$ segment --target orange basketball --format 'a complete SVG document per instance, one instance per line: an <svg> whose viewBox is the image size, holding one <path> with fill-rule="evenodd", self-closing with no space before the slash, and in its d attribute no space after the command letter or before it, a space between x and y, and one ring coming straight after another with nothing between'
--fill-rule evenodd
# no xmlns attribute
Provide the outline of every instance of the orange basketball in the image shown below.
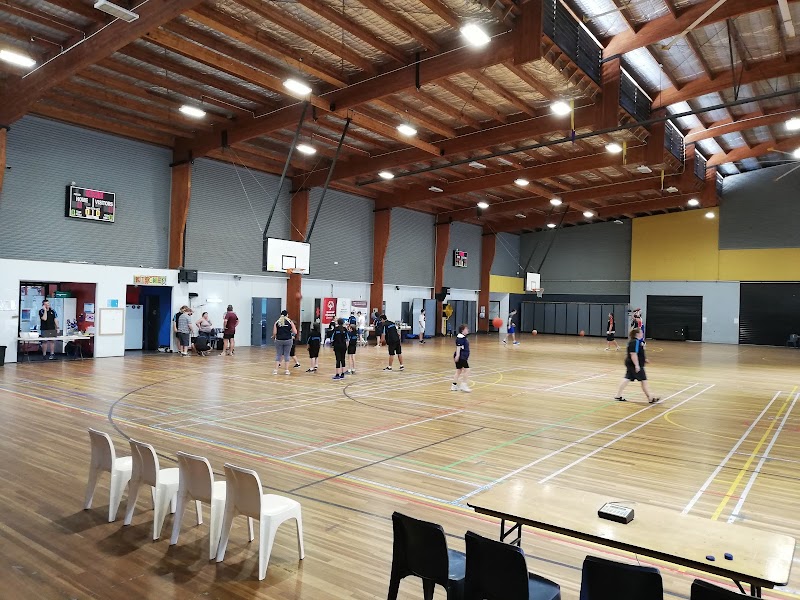
<svg viewBox="0 0 800 600"><path fill-rule="evenodd" d="M580 336L585 336L585 331L583 330L582 329L579 333Z"/></svg>
<svg viewBox="0 0 800 600"><path fill-rule="evenodd" d="M538 332L535 328L533 331L532 329L532 335L534 335L534 336L538 334Z"/></svg>
<svg viewBox="0 0 800 600"><path fill-rule="evenodd" d="M496 328L498 328L502 327L503 321L500 317L495 317L492 321L492 325Z"/></svg>

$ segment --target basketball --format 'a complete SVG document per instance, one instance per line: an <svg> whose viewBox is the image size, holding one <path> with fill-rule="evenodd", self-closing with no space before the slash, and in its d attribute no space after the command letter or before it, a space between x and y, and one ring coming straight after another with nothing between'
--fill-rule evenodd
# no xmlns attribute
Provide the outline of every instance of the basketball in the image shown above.
<svg viewBox="0 0 800 600"><path fill-rule="evenodd" d="M532 335L534 335L534 336L538 334L538 332L535 328L533 331L532 329Z"/></svg>
<svg viewBox="0 0 800 600"><path fill-rule="evenodd" d="M503 324L503 320L499 317L494 317L496 318L492 319L492 324L494 327L499 329Z"/></svg>
<svg viewBox="0 0 800 600"><path fill-rule="evenodd" d="M583 330L582 329L579 333L580 336L585 336L585 331Z"/></svg>

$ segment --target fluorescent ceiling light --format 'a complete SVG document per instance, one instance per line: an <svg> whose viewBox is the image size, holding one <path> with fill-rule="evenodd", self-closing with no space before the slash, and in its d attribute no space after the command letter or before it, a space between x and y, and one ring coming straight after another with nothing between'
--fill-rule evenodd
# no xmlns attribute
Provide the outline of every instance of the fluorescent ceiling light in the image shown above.
<svg viewBox="0 0 800 600"><path fill-rule="evenodd" d="M515 213L515 217L519 219L523 219L527 218L525 214L521 213L517 213L516 215Z"/></svg>
<svg viewBox="0 0 800 600"><path fill-rule="evenodd" d="M643 174L648 174L652 173L652 169L645 165L641 165L637 167L637 171Z"/></svg>
<svg viewBox="0 0 800 600"><path fill-rule="evenodd" d="M700 202L695 198L691 198L693 199L688 200L687 204L690 206L695 207L699 206Z"/></svg>
<svg viewBox="0 0 800 600"><path fill-rule="evenodd" d="M180 112L188 116L196 118L201 118L207 115L205 111L196 107L188 105L184 105L179 108Z"/></svg>
<svg viewBox="0 0 800 600"><path fill-rule="evenodd" d="M470 45L477 47L482 47L489 43L491 39L481 28L474 24L468 24L461 28L461 33Z"/></svg>
<svg viewBox="0 0 800 600"><path fill-rule="evenodd" d="M800 129L800 118L794 117L786 121L785 125L786 125L787 130L794 131Z"/></svg>
<svg viewBox="0 0 800 600"><path fill-rule="evenodd" d="M434 192L439 193L443 192L443 189L439 187L433 186L431 186L427 189L430 191Z"/></svg>
<svg viewBox="0 0 800 600"><path fill-rule="evenodd" d="M547 227L551 229L556 228L556 224L554 223L547 223Z"/></svg>
<svg viewBox="0 0 800 600"><path fill-rule="evenodd" d="M792 154L794 158L800 159L800 148L797 148Z"/></svg>
<svg viewBox="0 0 800 600"><path fill-rule="evenodd" d="M608 143L605 148L608 152L616 154L616 153L620 153L622 151L622 147L620 144L614 143Z"/></svg>
<svg viewBox="0 0 800 600"><path fill-rule="evenodd" d="M318 151L313 147L307 144L302 143L297 145L296 149L302 154L311 155L315 154Z"/></svg>
<svg viewBox="0 0 800 600"><path fill-rule="evenodd" d="M139 15L107 0L97 0L94 5L94 8L127 22L131 22L138 19Z"/></svg>
<svg viewBox="0 0 800 600"><path fill-rule="evenodd" d="M293 79L288 79L283 82L284 87L289 90L299 95L304 96L311 94L312 90L310 87L303 83Z"/></svg>
<svg viewBox="0 0 800 600"><path fill-rule="evenodd" d="M555 197L550 200L551 205L556 206L558 206L562 204L562 200L559 198Z"/></svg>
<svg viewBox="0 0 800 600"><path fill-rule="evenodd" d="M390 180L394 178L394 175L390 172L386 171L382 171L378 173L379 177L380 177L385 180Z"/></svg>
<svg viewBox="0 0 800 600"><path fill-rule="evenodd" d="M481 201L477 203L477 207L481 209L485 209L489 207L489 205L488 203L484 201Z"/></svg>
<svg viewBox="0 0 800 600"><path fill-rule="evenodd" d="M589 218L590 218L594 217L594 213L591 211L584 211L583 213L584 217Z"/></svg>
<svg viewBox="0 0 800 600"><path fill-rule="evenodd" d="M705 213L705 217L709 219L711 219L715 218L715 213L711 211Z"/></svg>
<svg viewBox="0 0 800 600"><path fill-rule="evenodd" d="M551 109L554 114L561 116L568 115L571 111L571 107L567 102L561 101L557 101L551 104Z"/></svg>
<svg viewBox="0 0 800 600"><path fill-rule="evenodd" d="M397 126L397 131L405 136L413 136L417 134L417 130L414 128L406 124L402 124Z"/></svg>
<svg viewBox="0 0 800 600"><path fill-rule="evenodd" d="M679 191L675 186L669 186L671 187L667 187L665 191L666 191L670 193L675 193Z"/></svg>
<svg viewBox="0 0 800 600"><path fill-rule="evenodd" d="M487 169L486 165L476 161L471 161L473 162L468 163L468 166L478 169Z"/></svg>
<svg viewBox="0 0 800 600"><path fill-rule="evenodd" d="M8 50L0 50L0 60L16 65L21 66L26 68L30 68L36 65L36 61L30 57Z"/></svg>
<svg viewBox="0 0 800 600"><path fill-rule="evenodd" d="M517 178L514 182L517 186L523 187L527 186L530 182L526 179L522 178Z"/></svg>
<svg viewBox="0 0 800 600"><path fill-rule="evenodd" d="M500 157L501 158L497 158L497 162L504 165L509 166L513 166L513 163L510 161L504 158Z"/></svg>

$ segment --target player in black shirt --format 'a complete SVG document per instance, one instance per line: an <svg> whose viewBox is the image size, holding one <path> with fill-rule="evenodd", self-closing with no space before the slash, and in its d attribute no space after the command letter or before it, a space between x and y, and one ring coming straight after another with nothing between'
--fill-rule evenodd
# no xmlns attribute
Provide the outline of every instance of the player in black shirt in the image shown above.
<svg viewBox="0 0 800 600"><path fill-rule="evenodd" d="M347 357L349 365L346 374L356 374L355 357L359 336L357 324L354 320L354 316L352 316L348 325L348 340Z"/></svg>
<svg viewBox="0 0 800 600"><path fill-rule="evenodd" d="M385 314L380 316L382 324L389 355L389 365L383 369L386 371L392 371L392 365L396 353L400 365L399 370L404 370L402 354L402 348L400 334L395 323L388 320Z"/></svg>
<svg viewBox="0 0 800 600"><path fill-rule="evenodd" d="M642 389L651 404L658 402L659 398L652 395L648 384L644 366L647 361L644 347L642 330L638 328L634 328L630 333L625 362L626 368L626 373L624 378L620 383L615 400L622 401L627 401L622 395L623 390L630 381L641 381Z"/></svg>
<svg viewBox="0 0 800 600"><path fill-rule="evenodd" d="M335 380L341 380L345 378L344 372L345 366L345 359L348 343L348 335L347 330L344 325L344 319L340 318L337 321L337 325L333 330L331 337L331 345L335 353L336 359L336 374L331 378Z"/></svg>
<svg viewBox="0 0 800 600"><path fill-rule="evenodd" d="M617 351L621 350L618 344L615 339L615 322L613 313L608 313L607 332L607 345L605 349L607 351L611 349L611 344L613 343Z"/></svg>
<svg viewBox="0 0 800 600"><path fill-rule="evenodd" d="M322 341L320 331L320 327L319 323L313 323L310 334L307 340L308 351L311 364L309 369L307 369L306 373L317 372L318 364L318 358Z"/></svg>

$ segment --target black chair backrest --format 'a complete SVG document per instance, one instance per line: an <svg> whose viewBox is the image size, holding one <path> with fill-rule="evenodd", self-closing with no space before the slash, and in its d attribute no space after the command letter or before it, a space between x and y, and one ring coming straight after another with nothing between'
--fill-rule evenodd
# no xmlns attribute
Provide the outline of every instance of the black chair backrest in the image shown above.
<svg viewBox="0 0 800 600"><path fill-rule="evenodd" d="M690 600L740 600L744 597L738 591L734 591L722 588L707 582L700 580L695 580L692 585L691 589Z"/></svg>
<svg viewBox="0 0 800 600"><path fill-rule="evenodd" d="M580 596L580 600L663 600L663 588L660 572L655 568L626 564L591 556L587 556L583 564Z"/></svg>
<svg viewBox="0 0 800 600"><path fill-rule="evenodd" d="M409 573L425 579L430 579L441 585L447 585L449 564L447 545L444 530L440 525L412 518L395 511L392 516L393 523L394 539L393 559L396 565L401 565Z"/></svg>
<svg viewBox="0 0 800 600"><path fill-rule="evenodd" d="M528 571L524 554L520 547L483 537L469 530L465 536L466 550L465 600L528 600Z"/></svg>

